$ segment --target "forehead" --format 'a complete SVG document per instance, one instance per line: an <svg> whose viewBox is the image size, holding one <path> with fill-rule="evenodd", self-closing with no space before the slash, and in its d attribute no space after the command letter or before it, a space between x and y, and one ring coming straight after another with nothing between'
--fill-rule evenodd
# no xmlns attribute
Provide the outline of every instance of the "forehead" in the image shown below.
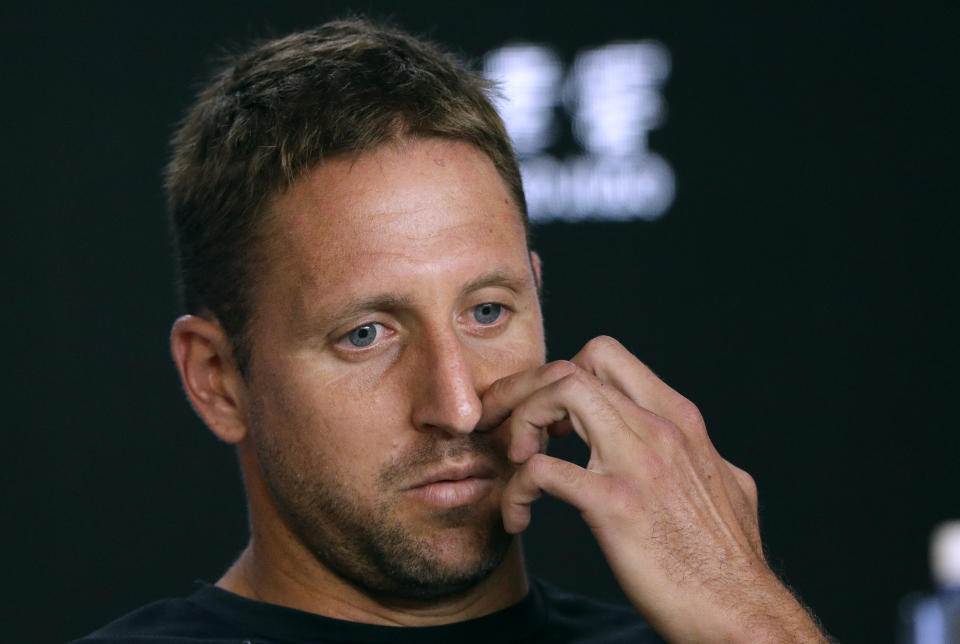
<svg viewBox="0 0 960 644"><path fill-rule="evenodd" d="M276 200L271 209L267 240L268 270L265 280L277 287L276 279L294 280L302 287L318 286L346 297L375 287L402 286L401 279L414 283L417 276L455 276L482 269L526 270L528 260L525 231L519 210L489 158L468 143L436 139L415 139L387 145L355 157L332 159L314 169Z"/></svg>

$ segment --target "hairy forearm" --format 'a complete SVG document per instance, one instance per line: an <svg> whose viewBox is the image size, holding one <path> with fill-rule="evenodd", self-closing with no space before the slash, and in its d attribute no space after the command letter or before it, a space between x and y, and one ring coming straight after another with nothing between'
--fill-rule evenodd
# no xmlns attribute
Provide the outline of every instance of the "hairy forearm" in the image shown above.
<svg viewBox="0 0 960 644"><path fill-rule="evenodd" d="M832 642L814 616L763 562L754 562L753 566L740 567L734 572L709 575L695 581L690 579L665 595L657 597L636 595L628 591L627 595L666 641L686 644L692 642L736 644L825 643ZM753 568L757 574L741 574Z"/></svg>
<svg viewBox="0 0 960 644"><path fill-rule="evenodd" d="M737 610L737 617L733 641L752 644L822 644L832 642L830 638L823 633L821 626L813 615L783 583L773 576L767 587L759 592L743 598Z"/></svg>

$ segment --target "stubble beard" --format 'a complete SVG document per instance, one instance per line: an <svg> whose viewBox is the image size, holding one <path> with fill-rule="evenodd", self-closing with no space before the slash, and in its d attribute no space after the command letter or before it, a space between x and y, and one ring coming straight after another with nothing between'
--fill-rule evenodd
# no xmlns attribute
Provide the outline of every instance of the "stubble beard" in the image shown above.
<svg viewBox="0 0 960 644"><path fill-rule="evenodd" d="M480 458L494 465L498 475L496 485L500 490L513 469L501 447L495 444L488 435L474 433L461 438L440 440L420 446L416 451L385 466L378 477L379 502L372 508L362 507L340 476L309 476L330 465L290 462L306 452L299 450L278 450L275 445L259 445L257 450L266 485L278 510L293 534L323 566L370 595L394 600L429 601L454 597L467 592L489 576L504 560L514 538L504 530L498 505L490 508L471 505L437 511L419 532L396 515L400 500L397 490L399 481L408 481L411 473L446 460L469 455ZM463 555L454 562L443 558L436 536L445 530L456 530L462 533L460 548Z"/></svg>

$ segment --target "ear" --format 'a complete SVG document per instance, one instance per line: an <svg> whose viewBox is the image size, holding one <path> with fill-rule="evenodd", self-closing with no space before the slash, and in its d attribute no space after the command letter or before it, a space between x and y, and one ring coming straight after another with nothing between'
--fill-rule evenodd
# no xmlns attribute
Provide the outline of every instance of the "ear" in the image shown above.
<svg viewBox="0 0 960 644"><path fill-rule="evenodd" d="M170 339L172 356L176 365L186 394L196 412L216 436L227 443L238 443L245 437L247 427L243 404L245 384L234 363L231 345L224 331L218 322L191 315L186 315L177 319L173 326Z"/></svg>
<svg viewBox="0 0 960 644"><path fill-rule="evenodd" d="M538 293L542 291L542 260L537 252L530 250L530 256L531 266L533 270L536 285Z"/></svg>

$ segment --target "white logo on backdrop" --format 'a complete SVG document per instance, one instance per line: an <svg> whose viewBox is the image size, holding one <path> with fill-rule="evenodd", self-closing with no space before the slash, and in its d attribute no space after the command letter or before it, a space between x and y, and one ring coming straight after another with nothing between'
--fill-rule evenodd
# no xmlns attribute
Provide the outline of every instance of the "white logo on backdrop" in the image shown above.
<svg viewBox="0 0 960 644"><path fill-rule="evenodd" d="M568 69L551 47L532 44L515 44L492 50L484 57L484 75L498 83L502 96L495 101L518 153L531 221L603 219L607 220L658 219L673 202L675 187L673 171L663 158L648 149L647 133L664 123L666 108L660 90L670 73L670 56L664 45L654 41L618 42L578 52ZM562 134L565 126L583 152L562 159L546 152Z"/></svg>

